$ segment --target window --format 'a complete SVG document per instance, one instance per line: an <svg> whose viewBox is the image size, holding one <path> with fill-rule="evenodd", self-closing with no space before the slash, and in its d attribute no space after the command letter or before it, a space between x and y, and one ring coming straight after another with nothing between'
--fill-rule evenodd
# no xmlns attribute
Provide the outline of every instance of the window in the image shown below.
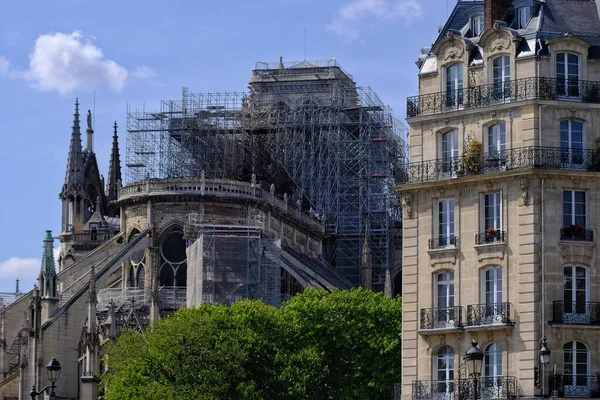
<svg viewBox="0 0 600 400"><path fill-rule="evenodd" d="M455 315L454 304L454 271L447 271L436 274L435 301L436 314L435 328L454 327L457 321L457 315Z"/></svg>
<svg viewBox="0 0 600 400"><path fill-rule="evenodd" d="M587 268L580 266L565 266L563 281L564 293L563 297L564 301L564 310L563 321L566 323L590 323L590 316L587 310L587 303L589 300L589 276Z"/></svg>
<svg viewBox="0 0 600 400"><path fill-rule="evenodd" d="M478 14L472 18L471 24L472 34L473 32L473 37L477 37L478 36L483 32L484 28L484 15L482 14Z"/></svg>
<svg viewBox="0 0 600 400"><path fill-rule="evenodd" d="M456 177L456 172L458 168L458 132L455 130L445 132L440 135L440 157L442 160L441 173L442 171L442 178Z"/></svg>
<svg viewBox="0 0 600 400"><path fill-rule="evenodd" d="M458 63L453 65L446 68L446 106L451 108L456 107L462 106L463 102L463 63Z"/></svg>
<svg viewBox="0 0 600 400"><path fill-rule="evenodd" d="M560 120L560 136L561 158L561 162L568 167L576 169L585 168L583 151L584 147L584 136L583 123L575 120Z"/></svg>
<svg viewBox="0 0 600 400"><path fill-rule="evenodd" d="M480 275L482 286L480 290L483 304L478 307L479 316L477 325L486 325L503 324L509 319L508 311L503 302L503 269L499 266L494 266L481 270Z"/></svg>
<svg viewBox="0 0 600 400"><path fill-rule="evenodd" d="M563 226L566 228L571 228L584 229L587 225L587 218L586 191L564 190L563 193Z"/></svg>
<svg viewBox="0 0 600 400"><path fill-rule="evenodd" d="M490 173L493 172L497 172L505 169L506 163L506 132L505 123L501 122L487 128L487 153L484 157L484 163L485 171Z"/></svg>
<svg viewBox="0 0 600 400"><path fill-rule="evenodd" d="M531 17L531 8L527 6L525 7L521 7L517 9L517 29L524 29L527 25Z"/></svg>
<svg viewBox="0 0 600 400"><path fill-rule="evenodd" d="M438 245L439 247L454 246L456 245L455 232L455 218L454 214L455 208L455 200L453 199L438 200L437 219L437 227Z"/></svg>
<svg viewBox="0 0 600 400"><path fill-rule="evenodd" d="M504 55L493 60L492 83L493 81L493 92L494 100L503 101L510 99L510 75L510 56Z"/></svg>
<svg viewBox="0 0 600 400"><path fill-rule="evenodd" d="M502 344L492 343L486 347L484 355L484 374L482 392L483 392L481 398L503 398L504 386L502 380L503 371L502 358L503 348Z"/></svg>
<svg viewBox="0 0 600 400"><path fill-rule="evenodd" d="M448 346L444 346L439 349L434 357L434 372L437 382L434 388L437 395L435 398L450 399L454 397L454 351L452 347Z"/></svg>
<svg viewBox="0 0 600 400"><path fill-rule="evenodd" d="M562 97L566 97L579 99L580 92L579 88L580 74L580 64L579 55L571 53L556 53L556 67L557 89L557 94Z"/></svg>
<svg viewBox="0 0 600 400"><path fill-rule="evenodd" d="M484 218L486 231L490 230L501 230L502 226L501 215L502 204L501 200L501 192L496 192L498 193L484 194L485 203Z"/></svg>
<svg viewBox="0 0 600 400"><path fill-rule="evenodd" d="M564 371L564 397L581 397L583 393L589 392L588 384L588 376L590 373L590 360L588 348L584 343L576 341L567 343L563 347ZM589 395L584 397L589 397Z"/></svg>

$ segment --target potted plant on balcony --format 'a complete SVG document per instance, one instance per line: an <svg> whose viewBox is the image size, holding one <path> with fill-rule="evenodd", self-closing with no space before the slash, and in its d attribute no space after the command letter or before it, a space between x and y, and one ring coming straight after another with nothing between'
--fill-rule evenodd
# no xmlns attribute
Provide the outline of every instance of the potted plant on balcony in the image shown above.
<svg viewBox="0 0 600 400"><path fill-rule="evenodd" d="M577 239L582 237L583 235L583 229L581 225L577 223L571 225L564 228L564 233L565 239Z"/></svg>
<svg viewBox="0 0 600 400"><path fill-rule="evenodd" d="M500 237L500 230L498 230L492 227L488 227L486 230L485 236L486 240L485 239L486 243L489 243L499 241Z"/></svg>
<svg viewBox="0 0 600 400"><path fill-rule="evenodd" d="M461 171L462 171L467 175L476 175L482 173L482 169L483 164L482 159L483 151L483 147L482 143L470 137L467 142L465 147L465 151L459 165Z"/></svg>

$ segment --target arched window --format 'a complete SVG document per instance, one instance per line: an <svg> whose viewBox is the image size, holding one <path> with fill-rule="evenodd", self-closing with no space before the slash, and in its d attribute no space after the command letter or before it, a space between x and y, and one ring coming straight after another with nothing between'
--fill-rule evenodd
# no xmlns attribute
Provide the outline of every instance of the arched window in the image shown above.
<svg viewBox="0 0 600 400"><path fill-rule="evenodd" d="M589 386L588 377L590 374L590 355L587 347L583 342L574 341L568 343L563 346L564 374L564 397L589 397Z"/></svg>
<svg viewBox="0 0 600 400"><path fill-rule="evenodd" d="M589 323L591 316L588 310L588 304L590 296L589 289L589 275L588 268L581 266L576 266L568 265L563 268L563 293L564 305L563 322L568 323Z"/></svg>
<svg viewBox="0 0 600 400"><path fill-rule="evenodd" d="M484 30L485 28L484 14L475 14L477 15L473 16L471 20L471 24L472 36L475 37L479 36Z"/></svg>
<svg viewBox="0 0 600 400"><path fill-rule="evenodd" d="M450 108L454 108L461 107L463 103L463 63L457 63L447 67L445 72L446 106Z"/></svg>
<svg viewBox="0 0 600 400"><path fill-rule="evenodd" d="M137 270L136 285L138 289L144 289L145 283L145 269L143 264L140 264L137 268Z"/></svg>
<svg viewBox="0 0 600 400"><path fill-rule="evenodd" d="M510 98L511 94L510 82L511 78L510 61L510 56L506 55L502 55L494 59L492 64L492 74L493 92L494 100L502 102Z"/></svg>
<svg viewBox="0 0 600 400"><path fill-rule="evenodd" d="M446 399L452 398L454 394L454 358L455 356L453 348L449 346L444 346L439 349L434 357L433 364L434 376L437 383L433 389L437 392L436 394Z"/></svg>
<svg viewBox="0 0 600 400"><path fill-rule="evenodd" d="M507 317L503 303L503 269L499 266L494 266L481 270L481 279L482 287L480 288L482 297L484 302L485 310L484 315L481 316L481 324L485 325L489 325L497 323L501 324L505 322Z"/></svg>
<svg viewBox="0 0 600 400"><path fill-rule="evenodd" d="M482 388L483 393L482 398L502 398L505 391L502 378L503 374L503 364L502 360L503 356L503 348L502 344L496 343L492 343L486 347L484 355L484 366Z"/></svg>
<svg viewBox="0 0 600 400"><path fill-rule="evenodd" d="M454 306L454 271L446 271L436 274L435 280L436 284L434 292L435 292L435 301L436 315L434 316L435 320L435 328L453 327L458 321L458 316L455 311Z"/></svg>
<svg viewBox="0 0 600 400"><path fill-rule="evenodd" d="M187 283L186 242L183 237L183 233L179 228L175 228L163 236L161 247L161 275L160 282L161 286L174 286L185 287Z"/></svg>
<svg viewBox="0 0 600 400"><path fill-rule="evenodd" d="M557 92L558 96L579 99L580 97L580 92L579 83L581 79L581 74L580 57L578 54L562 52L556 54L556 66Z"/></svg>

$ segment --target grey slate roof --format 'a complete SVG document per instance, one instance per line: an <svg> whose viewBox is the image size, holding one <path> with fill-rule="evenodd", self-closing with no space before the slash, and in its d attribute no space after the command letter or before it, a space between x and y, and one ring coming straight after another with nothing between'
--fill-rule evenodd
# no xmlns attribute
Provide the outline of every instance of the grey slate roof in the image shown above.
<svg viewBox="0 0 600 400"><path fill-rule="evenodd" d="M525 28L517 30L518 34L524 38L518 50L517 56L523 57L535 54L539 48L537 41L538 37L544 42L541 54L548 54L545 42L569 32L591 44L588 57L594 59L600 59L600 0L534 0L533 14L531 19ZM465 29L473 15L484 12L483 0L458 0L454 9L432 45L432 49L437 42L443 38L450 29L463 32L466 36L470 36L470 29ZM430 51L426 57L422 52L417 63L421 70L420 74L429 73L434 66L429 60L434 56ZM514 28L515 10L509 10L503 19L508 26ZM480 61L476 51L470 61L475 63ZM477 38L471 38L472 43L477 44Z"/></svg>

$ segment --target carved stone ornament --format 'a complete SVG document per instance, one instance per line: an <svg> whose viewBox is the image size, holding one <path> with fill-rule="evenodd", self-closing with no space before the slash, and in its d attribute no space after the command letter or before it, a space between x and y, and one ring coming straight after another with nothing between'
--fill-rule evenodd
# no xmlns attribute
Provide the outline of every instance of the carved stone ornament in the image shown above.
<svg viewBox="0 0 600 400"><path fill-rule="evenodd" d="M527 206L529 203L529 198L528 191L529 183L528 179L524 178L520 179L521 196L523 205Z"/></svg>
<svg viewBox="0 0 600 400"><path fill-rule="evenodd" d="M407 218L411 219L412 217L412 204L413 196L411 192L403 192L402 194L402 198L406 206Z"/></svg>
<svg viewBox="0 0 600 400"><path fill-rule="evenodd" d="M449 47L448 47L444 53L443 61L444 59L444 61L461 59L464 53L464 47L457 42L458 41L453 41Z"/></svg>
<svg viewBox="0 0 600 400"><path fill-rule="evenodd" d="M506 36L498 32L495 36L495 37L492 41L489 50L491 52L497 51L508 50L509 49L511 44L510 39Z"/></svg>

